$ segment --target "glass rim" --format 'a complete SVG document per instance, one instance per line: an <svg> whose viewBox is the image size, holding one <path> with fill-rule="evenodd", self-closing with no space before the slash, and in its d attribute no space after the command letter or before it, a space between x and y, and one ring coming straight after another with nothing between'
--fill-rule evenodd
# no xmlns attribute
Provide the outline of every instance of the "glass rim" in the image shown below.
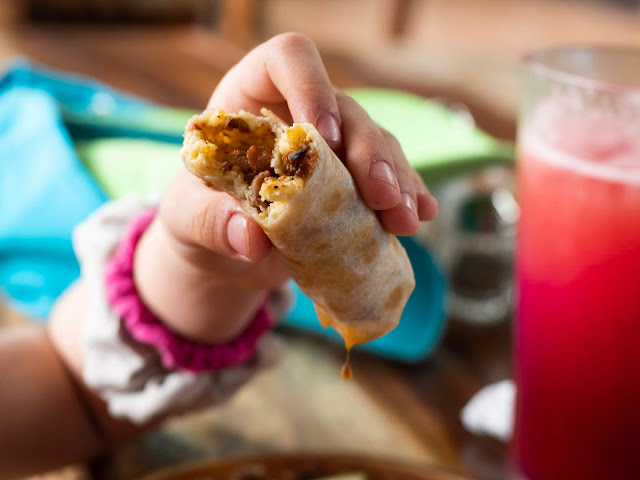
<svg viewBox="0 0 640 480"><path fill-rule="evenodd" d="M577 44L546 48L534 51L525 55L523 59L523 63L527 70L541 74L551 79L570 85L587 89L618 92L640 92L640 84L634 84L598 79L572 72L564 69L549 65L548 58L551 54L578 52L582 51L594 54L630 54L637 55L640 60L640 48L626 45L621 46L611 45L607 46L603 45L599 46Z"/></svg>

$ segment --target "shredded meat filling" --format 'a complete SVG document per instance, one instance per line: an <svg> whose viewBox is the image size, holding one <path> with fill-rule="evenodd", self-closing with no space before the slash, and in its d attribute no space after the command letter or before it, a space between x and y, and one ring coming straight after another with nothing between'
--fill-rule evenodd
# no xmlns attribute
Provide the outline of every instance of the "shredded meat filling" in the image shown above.
<svg viewBox="0 0 640 480"><path fill-rule="evenodd" d="M222 140L219 144L227 168L243 175L245 181L248 185L262 171L269 170L274 173L270 166L273 147L273 139L268 137L258 127L254 133L246 121L240 118L233 118L228 121L227 130L223 130L218 134ZM210 134L211 138L215 136Z"/></svg>
<svg viewBox="0 0 640 480"><path fill-rule="evenodd" d="M263 171L268 171L274 173L270 166L272 152L269 148L261 146L251 145L246 151L239 149L235 149L231 151L227 161L232 169L236 168L240 170L244 176L246 182L250 183L256 175Z"/></svg>
<svg viewBox="0 0 640 480"><path fill-rule="evenodd" d="M310 151L310 146L307 144L297 150L285 154L283 158L284 174L287 175L305 180L309 175L315 163L315 157L312 151Z"/></svg>
<svg viewBox="0 0 640 480"><path fill-rule="evenodd" d="M271 169L270 166L272 152L268 148L252 145L247 151L246 157L249 164L254 172L259 172Z"/></svg>
<svg viewBox="0 0 640 480"><path fill-rule="evenodd" d="M283 180L287 177L296 183L304 180L309 176L315 165L317 155L304 140L301 134L307 135L303 131L292 137L292 145L295 149L282 155L282 176L278 175L271 166L273 144L258 127L254 132L245 120L238 118L232 118L227 125L227 130L223 130L218 133L208 133L210 137L221 136L222 142L218 145L223 145L221 153L227 168L241 175L249 186L247 198L253 207L265 211L272 201L263 199L260 194L261 188L267 178ZM279 186L271 186L274 190ZM285 197L284 190L281 196Z"/></svg>
<svg viewBox="0 0 640 480"><path fill-rule="evenodd" d="M268 205L265 201L262 200L259 194L261 187L265 180L271 176L271 171L262 171L253 179L250 185L248 196L248 199L252 207L266 209Z"/></svg>
<svg viewBox="0 0 640 480"><path fill-rule="evenodd" d="M264 199L260 194L263 185L267 179L273 180L289 178L288 182L300 182L306 179L315 165L316 155L308 144L283 155L283 169L282 176L278 176L270 166L271 152L267 152L264 148L253 145L247 150L246 155L235 156L238 165L244 172L246 181L250 184L248 195L248 200L253 207L262 210L266 210L271 202L271 199ZM287 187L280 195L276 195L277 198L287 199L297 187L292 184L287 183L280 186ZM277 189L278 185L274 183L268 190Z"/></svg>

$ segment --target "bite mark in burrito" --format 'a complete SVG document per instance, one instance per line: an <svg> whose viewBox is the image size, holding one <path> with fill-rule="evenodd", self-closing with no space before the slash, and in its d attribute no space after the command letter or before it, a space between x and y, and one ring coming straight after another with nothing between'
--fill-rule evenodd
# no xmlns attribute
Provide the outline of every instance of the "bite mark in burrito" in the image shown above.
<svg viewBox="0 0 640 480"><path fill-rule="evenodd" d="M186 168L213 188L227 192L240 201L244 208L263 229L283 259L293 279L307 296L313 300L319 320L325 326L331 326L343 337L347 348L378 338L394 328L415 285L413 273L407 254L396 238L384 230L375 214L361 199L350 173L311 124L297 124L289 126L270 111L263 109L260 117L245 112L231 113L220 110L208 110L192 118L187 125L181 155Z"/></svg>

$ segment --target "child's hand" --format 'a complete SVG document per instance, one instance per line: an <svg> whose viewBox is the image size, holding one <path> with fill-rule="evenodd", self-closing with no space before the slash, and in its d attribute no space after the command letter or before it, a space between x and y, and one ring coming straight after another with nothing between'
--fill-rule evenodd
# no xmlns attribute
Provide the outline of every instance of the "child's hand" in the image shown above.
<svg viewBox="0 0 640 480"><path fill-rule="evenodd" d="M139 291L147 306L174 331L199 342L218 343L236 338L252 320L268 291L285 282L288 274L263 231L230 196L210 189L183 168L163 198L157 217L143 235L135 251L134 277ZM94 319L98 325L107 313L96 307L92 287L81 282L70 288L58 302L46 329L33 325L8 330L0 339L0 377L4 381L0 393L0 477L19 477L94 456L110 445L136 436L151 424L137 425L115 418L103 396L82 380L87 353L81 347L87 315L98 315ZM257 113L264 105L288 121L313 123L344 161L366 203L377 211L387 231L404 236L416 232L418 221L433 218L437 205L416 173L409 167L395 139L375 125L359 106L331 85L315 46L306 37L285 33L256 48L227 74L212 96L211 106ZM129 401L138 394L146 401L148 392L158 393L154 381L148 390L139 390L149 368L155 378L159 364L140 357L140 364L129 365L133 379L122 375L121 366L107 360L99 383L116 388ZM131 350L124 340L109 344L109 324L102 324L98 333L101 353L110 348ZM49 432L55 432L58 448L50 448ZM191 402L200 395L194 391L181 400ZM229 373L235 383L245 374ZM132 390L120 391L129 380ZM165 394L153 399L168 402ZM123 363L135 363L130 356Z"/></svg>
<svg viewBox="0 0 640 480"><path fill-rule="evenodd" d="M136 253L136 280L141 294L151 309L177 332L203 342L217 342L231 339L244 329L263 300L266 292L287 280L287 273L263 231L230 196L207 187L183 168L163 198L158 217L144 236ZM267 107L288 122L311 122L344 161L366 203L379 213L380 220L389 232L399 235L409 235L416 232L419 220L430 220L436 215L437 205L417 173L410 167L394 137L376 125L354 101L332 86L315 45L308 38L298 34L282 34L257 47L227 73L213 93L209 105L233 111L244 110L258 114L261 107Z"/></svg>

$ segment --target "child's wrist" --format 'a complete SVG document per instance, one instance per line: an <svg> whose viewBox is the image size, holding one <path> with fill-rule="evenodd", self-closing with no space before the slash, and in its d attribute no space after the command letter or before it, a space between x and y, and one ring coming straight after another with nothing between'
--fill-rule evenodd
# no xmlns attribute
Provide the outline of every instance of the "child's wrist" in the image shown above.
<svg viewBox="0 0 640 480"><path fill-rule="evenodd" d="M137 289L146 306L169 328L176 333L188 339L202 343L216 344L230 341L239 335L250 323L267 296L265 291L226 285L217 279L215 273L198 265L191 259L187 259L170 234L157 218L149 227L140 240L135 252L134 276Z"/></svg>
<svg viewBox="0 0 640 480"><path fill-rule="evenodd" d="M166 369L196 372L221 369L243 364L252 359L258 341L272 325L272 316L266 307L266 295L256 308L252 309L251 321L246 325L242 325L242 330L214 344L202 341L200 337L188 338L159 318L142 299L138 286L134 280L134 258L143 235L147 232L155 216L155 210L149 210L135 218L130 224L116 251L106 264L104 273L106 297L112 310L119 316L128 335L137 342L153 347L160 356ZM192 309L200 307L189 294L194 284L181 276L179 270L155 272L155 276L149 276L144 269L144 277L154 280L161 290L170 287L164 294L172 296L174 302L182 301L178 313L192 321L195 317L188 314ZM166 257L171 249L154 251L155 255L153 265L173 264ZM217 312L224 303L235 303L243 298L229 298L223 303L219 296L220 303L213 309L204 311L205 315ZM206 315L198 326L203 329L207 326ZM211 329L219 332L220 328L210 325ZM176 327L181 327L183 322L175 322ZM241 296L246 296L246 292L239 292ZM231 325L232 318L225 321ZM234 295L230 290L226 295Z"/></svg>

